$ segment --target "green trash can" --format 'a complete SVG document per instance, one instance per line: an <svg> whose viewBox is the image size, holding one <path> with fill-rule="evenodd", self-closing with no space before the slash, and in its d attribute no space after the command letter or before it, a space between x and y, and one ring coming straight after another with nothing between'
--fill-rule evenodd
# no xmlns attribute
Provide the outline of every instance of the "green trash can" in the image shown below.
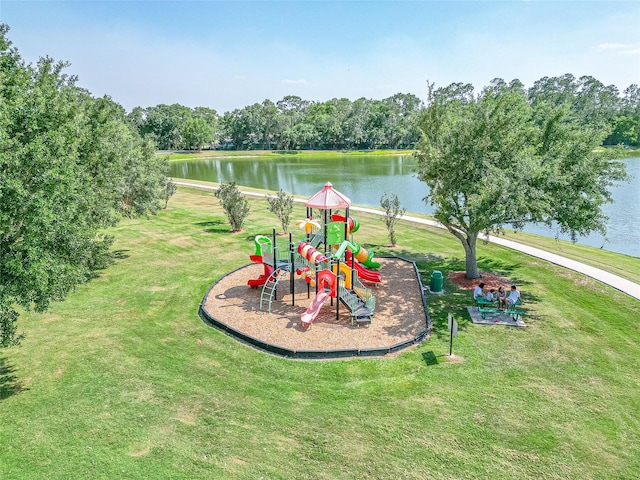
<svg viewBox="0 0 640 480"><path fill-rule="evenodd" d="M430 291L433 293L438 293L442 292L443 288L443 274L437 270L432 273L430 280Z"/></svg>

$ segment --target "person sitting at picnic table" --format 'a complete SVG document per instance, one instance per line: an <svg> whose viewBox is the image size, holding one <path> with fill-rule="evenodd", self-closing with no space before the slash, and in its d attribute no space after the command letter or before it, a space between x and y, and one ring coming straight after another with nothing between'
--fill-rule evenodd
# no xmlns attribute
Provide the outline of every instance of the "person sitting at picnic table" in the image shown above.
<svg viewBox="0 0 640 480"><path fill-rule="evenodd" d="M486 298L488 302L493 302L497 300L497 296L496 291L495 289L492 289L487 293Z"/></svg>
<svg viewBox="0 0 640 480"><path fill-rule="evenodd" d="M515 285L513 285L512 284L510 293L507 300L510 307L514 307L517 304L522 304L521 298L520 297L520 293Z"/></svg>
<svg viewBox="0 0 640 480"><path fill-rule="evenodd" d="M500 286L497 293L498 307L501 309L507 309L507 300L506 293L503 287L501 286Z"/></svg>
<svg viewBox="0 0 640 480"><path fill-rule="evenodd" d="M476 300L477 301L479 297L483 297L483 289L485 285L485 283L479 283L477 287L475 287L473 294L474 300Z"/></svg>

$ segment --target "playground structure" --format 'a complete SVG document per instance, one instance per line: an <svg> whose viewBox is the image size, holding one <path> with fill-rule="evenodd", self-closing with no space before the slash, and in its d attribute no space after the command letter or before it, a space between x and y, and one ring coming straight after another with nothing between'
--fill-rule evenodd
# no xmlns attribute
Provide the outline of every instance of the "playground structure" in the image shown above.
<svg viewBox="0 0 640 480"><path fill-rule="evenodd" d="M262 287L260 298L260 309L271 312L271 305L277 298L277 286L288 275L292 304L295 305L295 274L306 280L308 298L311 294L311 287L315 287L315 297L300 318L303 325L310 325L328 300L332 305L335 298L336 315L338 319L341 303L348 309L353 324L367 324L372 321L376 300L372 290L363 283L380 283L379 263L374 260L374 254L354 241L353 234L359 230L359 222L349 216L350 199L333 188L332 184L327 182L322 189L306 202L307 218L296 222L299 228L304 230L304 238L295 243L290 233L287 245L278 245L274 228L272 238L260 234L254 238L256 249L255 254L250 256L252 262L264 264L264 271L260 276L247 282L252 289ZM320 219L313 219L313 208L321 211ZM344 208L344 216L335 212Z"/></svg>

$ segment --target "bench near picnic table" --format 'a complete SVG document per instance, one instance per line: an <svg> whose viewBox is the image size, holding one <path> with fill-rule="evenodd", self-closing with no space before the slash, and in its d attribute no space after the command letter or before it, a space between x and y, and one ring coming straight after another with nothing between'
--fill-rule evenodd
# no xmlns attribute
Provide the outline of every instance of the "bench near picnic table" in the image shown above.
<svg viewBox="0 0 640 480"><path fill-rule="evenodd" d="M520 301L516 302L516 304L508 306L507 310L503 310L494 307L499 303L496 301L490 301L483 297L477 297L475 299L477 303L480 314L482 319L486 319L486 314L491 313L505 313L511 315L513 320L517 321L520 315L525 315L525 311L517 309L514 307L521 305Z"/></svg>
<svg viewBox="0 0 640 480"><path fill-rule="evenodd" d="M511 316L513 320L518 321L519 316L523 315L527 312L520 310L510 308L506 310L502 310L497 308L490 308L478 307L482 319L485 319L487 313L505 313Z"/></svg>

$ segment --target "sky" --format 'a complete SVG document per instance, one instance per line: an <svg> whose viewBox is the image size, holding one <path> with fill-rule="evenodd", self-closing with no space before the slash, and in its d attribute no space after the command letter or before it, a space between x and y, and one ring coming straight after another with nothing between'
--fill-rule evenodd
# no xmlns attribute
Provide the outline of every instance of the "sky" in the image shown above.
<svg viewBox="0 0 640 480"><path fill-rule="evenodd" d="M210 107L222 113L269 99L275 102L290 94L312 101L325 101L335 98L356 98L383 99L398 93L411 93L426 100L428 81L439 88L455 82L471 83L478 90L496 78L521 80L527 88L542 77L570 73L577 77L589 75L622 91L632 84L640 84L640 1L391 1L128 1L54 1L0 0L0 22L10 26L8 37L29 64L44 56L71 63L65 72L79 76L78 84L96 96L107 95L127 109L177 103L190 107Z"/></svg>

